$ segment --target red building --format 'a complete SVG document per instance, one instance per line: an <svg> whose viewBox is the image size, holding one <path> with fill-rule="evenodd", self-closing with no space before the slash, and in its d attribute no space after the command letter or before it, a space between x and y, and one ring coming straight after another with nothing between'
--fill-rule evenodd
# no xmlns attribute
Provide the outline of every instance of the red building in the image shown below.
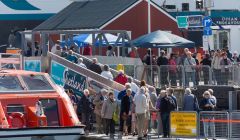
<svg viewBox="0 0 240 140"><path fill-rule="evenodd" d="M56 30L91 29L114 30L124 30L131 31L132 40L140 36L148 33L148 4L147 0L96 0L98 1L78 2L74 2L66 8L59 13L43 23L33 30ZM151 0L150 4L151 14L151 31L161 30L168 31L176 35L183 36L177 25L176 19L169 14ZM142 56L145 54L145 49L139 49L140 56ZM158 51L153 51L156 56Z"/></svg>

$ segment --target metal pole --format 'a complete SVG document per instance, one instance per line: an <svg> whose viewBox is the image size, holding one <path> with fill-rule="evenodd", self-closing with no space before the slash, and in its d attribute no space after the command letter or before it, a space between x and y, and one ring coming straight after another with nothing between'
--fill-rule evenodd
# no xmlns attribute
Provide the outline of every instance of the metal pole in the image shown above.
<svg viewBox="0 0 240 140"><path fill-rule="evenodd" d="M148 34L151 33L151 9L150 0L148 0ZM151 82L153 85L153 80L152 82L153 77L153 73L152 69L153 71L152 62L152 50L150 47L150 55L149 53L150 57L150 65L151 69L150 67L151 71Z"/></svg>

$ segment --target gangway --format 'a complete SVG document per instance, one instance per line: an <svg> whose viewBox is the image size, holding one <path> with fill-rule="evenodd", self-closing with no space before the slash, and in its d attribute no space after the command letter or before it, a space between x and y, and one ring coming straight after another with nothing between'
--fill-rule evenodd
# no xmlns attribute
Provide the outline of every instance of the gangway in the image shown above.
<svg viewBox="0 0 240 140"><path fill-rule="evenodd" d="M48 52L49 61L50 67L51 68L49 72L53 79L54 80L62 81L62 86L66 86L74 89L80 95L84 88L88 88L91 92L95 92L97 93L103 88L107 89L111 90L110 89L114 91L115 95L120 91L124 90L125 88L124 86L114 81L107 79L104 77L86 68L81 67L76 64L69 61L64 58L54 54L50 52ZM72 71L72 76L70 76L65 72L68 70ZM63 67L61 68L55 69L54 65L58 65ZM63 75L63 77L56 77L56 73L60 75ZM79 81L78 83L76 77L81 77L78 79ZM64 66L66 70L61 70ZM71 78L68 77L73 77Z"/></svg>
<svg viewBox="0 0 240 140"><path fill-rule="evenodd" d="M75 53L73 54L79 58L82 58L85 65L87 66L91 64L92 62L93 61L89 58L83 55L77 54L79 53ZM114 77L116 77L118 75L118 71L114 69L110 68L110 70ZM140 83L140 81L136 79L133 79L136 84L139 85ZM105 65L100 63L98 64L102 67Z"/></svg>

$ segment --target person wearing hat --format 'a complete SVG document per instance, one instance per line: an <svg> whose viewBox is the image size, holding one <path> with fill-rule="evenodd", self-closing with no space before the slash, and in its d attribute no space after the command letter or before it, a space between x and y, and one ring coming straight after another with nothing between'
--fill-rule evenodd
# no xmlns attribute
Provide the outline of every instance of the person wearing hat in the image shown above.
<svg viewBox="0 0 240 140"><path fill-rule="evenodd" d="M126 75L125 75L123 70L119 70L118 73L119 74L115 77L114 81L120 84L125 85L127 83L128 79Z"/></svg>

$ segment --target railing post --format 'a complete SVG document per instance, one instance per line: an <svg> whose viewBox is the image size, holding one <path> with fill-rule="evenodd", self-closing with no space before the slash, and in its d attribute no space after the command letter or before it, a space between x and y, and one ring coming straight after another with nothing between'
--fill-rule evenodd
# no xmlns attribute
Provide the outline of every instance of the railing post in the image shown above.
<svg viewBox="0 0 240 140"><path fill-rule="evenodd" d="M213 71L212 67L208 66L209 70L209 85L213 85L213 78L212 80L213 76Z"/></svg>

